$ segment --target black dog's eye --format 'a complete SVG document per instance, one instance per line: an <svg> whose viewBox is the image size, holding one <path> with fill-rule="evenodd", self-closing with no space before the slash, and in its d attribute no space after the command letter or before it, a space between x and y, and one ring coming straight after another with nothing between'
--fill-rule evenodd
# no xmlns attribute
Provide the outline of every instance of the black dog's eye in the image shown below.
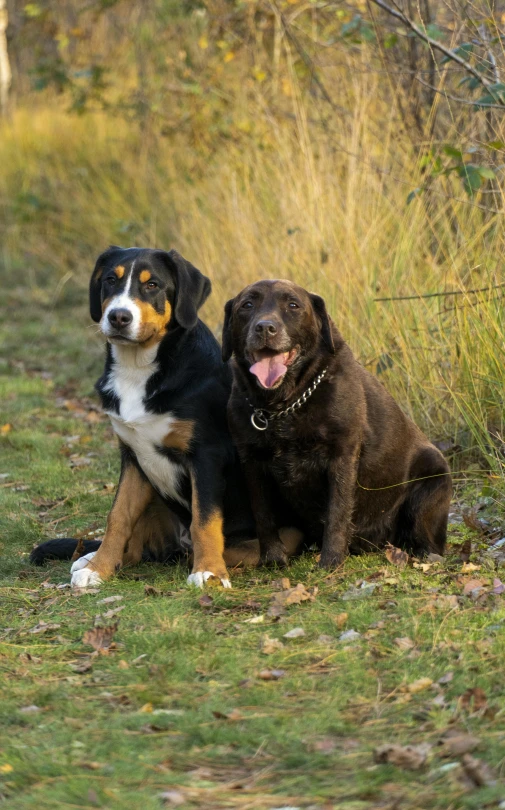
<svg viewBox="0 0 505 810"><path fill-rule="evenodd" d="M107 282L110 286L114 286L116 283L117 279L115 276L111 276L106 279L106 284Z"/></svg>
<svg viewBox="0 0 505 810"><path fill-rule="evenodd" d="M292 301L290 302L289 303L289 307L292 309L298 309L299 307L299 306L296 302Z"/></svg>
<svg viewBox="0 0 505 810"><path fill-rule="evenodd" d="M242 305L242 309L248 309L252 308L253 305L251 301L245 301Z"/></svg>
<svg viewBox="0 0 505 810"><path fill-rule="evenodd" d="M158 285L155 281L148 281L146 284L147 288L151 290L155 289L159 286Z"/></svg>

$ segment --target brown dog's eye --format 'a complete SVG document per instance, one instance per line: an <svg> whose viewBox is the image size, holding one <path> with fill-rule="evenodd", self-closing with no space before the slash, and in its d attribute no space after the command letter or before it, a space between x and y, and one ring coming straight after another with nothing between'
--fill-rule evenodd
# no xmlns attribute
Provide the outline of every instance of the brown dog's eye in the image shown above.
<svg viewBox="0 0 505 810"><path fill-rule="evenodd" d="M299 307L299 305L295 302L293 301L289 303L289 307L292 309L298 309Z"/></svg>
<svg viewBox="0 0 505 810"><path fill-rule="evenodd" d="M157 283L153 281L149 281L146 285L148 289L152 290L157 288L158 286L158 284Z"/></svg>
<svg viewBox="0 0 505 810"><path fill-rule="evenodd" d="M247 301L242 304L242 309L249 309L253 306L251 301Z"/></svg>

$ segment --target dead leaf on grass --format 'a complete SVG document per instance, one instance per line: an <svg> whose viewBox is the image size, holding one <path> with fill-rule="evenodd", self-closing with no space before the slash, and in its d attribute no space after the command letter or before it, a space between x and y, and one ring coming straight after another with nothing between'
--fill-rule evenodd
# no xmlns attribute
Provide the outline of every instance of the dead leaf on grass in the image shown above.
<svg viewBox="0 0 505 810"><path fill-rule="evenodd" d="M69 664L70 669L79 674L84 674L92 669L92 664L91 660L87 659L83 661L76 664Z"/></svg>
<svg viewBox="0 0 505 810"><path fill-rule="evenodd" d="M388 561L393 564L400 567L405 567L409 561L409 557L408 553L399 548L396 547L391 544L387 544L385 551L385 555Z"/></svg>
<svg viewBox="0 0 505 810"><path fill-rule="evenodd" d="M290 589L291 585L289 578L284 577L277 580L273 580L271 583L272 587L279 590L285 590Z"/></svg>
<svg viewBox="0 0 505 810"><path fill-rule="evenodd" d="M284 638L291 639L297 638L305 636L305 631L300 627L296 627L289 631L284 634L283 635Z"/></svg>
<svg viewBox="0 0 505 810"><path fill-rule="evenodd" d="M199 605L203 608L208 608L212 607L214 602L213 598L210 595L206 594L201 595L198 600Z"/></svg>
<svg viewBox="0 0 505 810"><path fill-rule="evenodd" d="M272 654L284 648L284 644L280 640L273 638L271 638L266 634L261 641L260 646L260 652L266 655Z"/></svg>
<svg viewBox="0 0 505 810"><path fill-rule="evenodd" d="M470 786L482 787L483 786L490 786L496 784L496 779L492 770L488 764L480 760L473 757L468 753L463 755L462 760L462 765L465 776Z"/></svg>
<svg viewBox="0 0 505 810"><path fill-rule="evenodd" d="M411 770L418 770L425 764L431 745L424 743L416 746L403 746L395 744L385 744L375 749L374 754L374 759L376 763L383 764L392 764L404 769Z"/></svg>
<svg viewBox="0 0 505 810"><path fill-rule="evenodd" d="M450 729L444 733L441 739L443 746L441 752L441 756L446 757L460 756L472 752L480 744L480 739L472 735L454 729Z"/></svg>
<svg viewBox="0 0 505 810"><path fill-rule="evenodd" d="M225 713L218 711L213 711L212 713L215 718L224 720L233 721L238 721L244 718L242 714L238 709L234 709L229 712Z"/></svg>
<svg viewBox="0 0 505 810"><path fill-rule="evenodd" d="M258 677L262 680L278 680L286 675L286 671L281 669L264 669L259 672Z"/></svg>
<svg viewBox="0 0 505 810"><path fill-rule="evenodd" d="M459 698L459 702L461 709L468 711L471 713L476 713L486 709L488 704L486 693L484 691L481 687L474 687L466 690Z"/></svg>
<svg viewBox="0 0 505 810"><path fill-rule="evenodd" d="M438 684L443 685L445 685L449 683L453 680L454 675L452 671L450 671L445 674L439 679L438 680Z"/></svg>
<svg viewBox="0 0 505 810"><path fill-rule="evenodd" d="M427 677L423 677L407 685L406 691L411 694L416 694L430 687L433 683L432 679Z"/></svg>
<svg viewBox="0 0 505 810"><path fill-rule="evenodd" d="M59 629L62 626L58 623L47 623L41 620L36 626L27 631L32 634L36 634L45 633L51 630Z"/></svg>
<svg viewBox="0 0 505 810"><path fill-rule="evenodd" d="M339 637L339 642L352 642L356 641L361 638L361 634L353 629L349 629L341 634Z"/></svg>
<svg viewBox="0 0 505 810"><path fill-rule="evenodd" d="M505 592L505 586L498 577L493 579L493 584L492 593L497 595L501 594Z"/></svg>
<svg viewBox="0 0 505 810"><path fill-rule="evenodd" d="M27 714L31 714L36 713L40 711L39 707L33 704L31 705L25 706L20 708L19 711L22 713Z"/></svg>
<svg viewBox="0 0 505 810"><path fill-rule="evenodd" d="M337 747L337 740L332 737L325 737L314 741L308 746L309 750L317 753L328 754L332 753Z"/></svg>
<svg viewBox="0 0 505 810"><path fill-rule="evenodd" d="M412 649L416 644L408 637L398 637L394 639L395 645L401 650L403 651Z"/></svg>
<svg viewBox="0 0 505 810"><path fill-rule="evenodd" d="M336 624L338 628L342 628L346 623L350 615L346 612L341 612L334 617L333 620Z"/></svg>
<svg viewBox="0 0 505 810"><path fill-rule="evenodd" d="M113 608L109 610L102 614L102 618L106 619L110 619L115 617L117 615L123 610L124 610L126 606L122 605L124 606L118 606L117 608Z"/></svg>
<svg viewBox="0 0 505 810"><path fill-rule="evenodd" d="M117 632L119 622L116 622L109 626L97 626L85 632L82 641L83 643L91 646L96 650L102 653L108 653L111 645L114 634Z"/></svg>
<svg viewBox="0 0 505 810"><path fill-rule="evenodd" d="M166 805L179 806L185 803L186 800L184 794L177 790L169 790L165 791L158 795L158 798Z"/></svg>
<svg viewBox="0 0 505 810"><path fill-rule="evenodd" d="M282 607L286 607L291 605L298 604L305 601L314 601L318 591L317 585L307 589L302 583L298 583L295 587L289 588L275 594L271 597L273 605L278 605Z"/></svg>
<svg viewBox="0 0 505 810"><path fill-rule="evenodd" d="M473 563L471 562L464 562L461 568L461 572L464 573L472 573L481 569L481 566Z"/></svg>

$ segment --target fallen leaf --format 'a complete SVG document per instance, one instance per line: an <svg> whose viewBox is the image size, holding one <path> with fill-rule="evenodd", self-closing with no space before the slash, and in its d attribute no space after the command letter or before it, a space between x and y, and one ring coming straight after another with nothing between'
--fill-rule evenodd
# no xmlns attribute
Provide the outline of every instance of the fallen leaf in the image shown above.
<svg viewBox="0 0 505 810"><path fill-rule="evenodd" d="M359 587L352 586L343 594L341 598L345 601L353 600L357 600L365 598L371 595L375 590L378 586L378 583L368 583L364 580Z"/></svg>
<svg viewBox="0 0 505 810"><path fill-rule="evenodd" d="M163 592L159 589L158 589L151 585L147 584L145 584L144 589L144 594L145 596L149 596L158 597L163 595Z"/></svg>
<svg viewBox="0 0 505 810"><path fill-rule="evenodd" d="M29 633L34 634L44 633L53 630L58 629L62 626L58 623L47 623L41 620L36 626L28 630Z"/></svg>
<svg viewBox="0 0 505 810"><path fill-rule="evenodd" d="M71 468L77 468L90 465L92 463L92 459L87 457L81 457L76 455L72 455L69 460L69 464Z"/></svg>
<svg viewBox="0 0 505 810"><path fill-rule="evenodd" d="M374 759L376 763L383 764L392 764L404 769L413 770L419 770L425 763L431 746L427 744L423 744L416 746L403 746L395 744L385 744L375 749L374 754Z"/></svg>
<svg viewBox="0 0 505 810"><path fill-rule="evenodd" d="M493 581L493 588L491 592L494 594L501 594L505 592L505 586L501 581L499 578L494 578Z"/></svg>
<svg viewBox="0 0 505 810"><path fill-rule="evenodd" d="M481 566L470 562L464 562L461 568L461 572L464 573L471 573L477 571L481 569Z"/></svg>
<svg viewBox="0 0 505 810"><path fill-rule="evenodd" d="M259 672L258 677L262 680L277 680L281 678L286 674L285 670L279 669L264 669Z"/></svg>
<svg viewBox="0 0 505 810"><path fill-rule="evenodd" d="M14 769L12 765L6 763L2 765L0 765L0 773L6 774L9 773L13 772Z"/></svg>
<svg viewBox="0 0 505 810"><path fill-rule="evenodd" d="M104 767L103 763L99 763L95 761L83 761L75 763L77 767L80 767L89 770L98 770Z"/></svg>
<svg viewBox="0 0 505 810"><path fill-rule="evenodd" d="M278 619L287 612L284 606L274 601L270 606L267 612L267 616L276 619Z"/></svg>
<svg viewBox="0 0 505 810"><path fill-rule="evenodd" d="M433 566L433 563L422 563L414 562L413 565L414 568L419 569L423 571L423 573L427 573Z"/></svg>
<svg viewBox="0 0 505 810"><path fill-rule="evenodd" d="M109 610L102 614L102 617L106 619L110 619L115 617L117 615L123 610L124 610L126 606L118 606L117 608L113 608Z"/></svg>
<svg viewBox="0 0 505 810"><path fill-rule="evenodd" d="M449 671L439 679L438 678L438 683L442 685L444 685L450 683L453 679L453 672Z"/></svg>
<svg viewBox="0 0 505 810"><path fill-rule="evenodd" d="M108 604L123 600L125 598L121 595L114 595L107 597L97 601L97 604Z"/></svg>
<svg viewBox="0 0 505 810"><path fill-rule="evenodd" d="M150 702L148 702L142 706L139 710L140 713L152 713L153 711L153 704Z"/></svg>
<svg viewBox="0 0 505 810"><path fill-rule="evenodd" d="M262 654L268 655L278 651L284 648L284 644L280 640L271 638L267 635L265 635L262 640L260 644L260 650Z"/></svg>
<svg viewBox="0 0 505 810"><path fill-rule="evenodd" d="M238 709L234 709L229 712L225 713L218 711L213 711L212 714L216 719L220 719L232 721L237 721L243 719L242 713Z"/></svg>
<svg viewBox="0 0 505 810"><path fill-rule="evenodd" d="M429 555L428 553L427 559L429 562L436 563L440 563L444 562L444 557L438 554L434 553L430 553Z"/></svg>
<svg viewBox="0 0 505 810"><path fill-rule="evenodd" d="M411 694L415 694L424 690L430 687L433 683L432 679L427 677L423 677L407 685L407 691Z"/></svg>
<svg viewBox="0 0 505 810"><path fill-rule="evenodd" d="M337 741L332 737L325 737L310 743L309 749L314 752L325 754L332 753L336 749L337 745Z"/></svg>
<svg viewBox="0 0 505 810"><path fill-rule="evenodd" d="M327 644L331 644L335 641L334 637L324 634L319 635L319 636L317 640L319 643L327 645Z"/></svg>
<svg viewBox="0 0 505 810"><path fill-rule="evenodd" d="M5 423L7 424L3 424L0 428L0 434L5 435L11 431L13 426L9 423Z"/></svg>
<svg viewBox="0 0 505 810"><path fill-rule="evenodd" d="M283 635L284 638L292 639L301 637L305 636L305 631L300 627L296 627L289 631L284 634Z"/></svg>
<svg viewBox="0 0 505 810"><path fill-rule="evenodd" d="M256 616L243 620L243 623L256 624L263 623L265 618L263 614Z"/></svg>
<svg viewBox="0 0 505 810"><path fill-rule="evenodd" d="M91 660L87 659L77 664L69 664L70 669L77 673L82 674L87 672L92 669L92 665Z"/></svg>
<svg viewBox="0 0 505 810"><path fill-rule="evenodd" d="M211 596L207 594L203 594L203 595L199 597L198 602L202 608L208 608L212 607L214 601L212 597Z"/></svg>
<svg viewBox="0 0 505 810"><path fill-rule="evenodd" d="M158 794L158 798L165 804L175 806L179 806L185 803L185 797L180 791L176 790L169 790Z"/></svg>
<svg viewBox="0 0 505 810"><path fill-rule="evenodd" d="M272 600L273 604L277 604L283 607L295 604L299 604L304 601L314 601L318 590L317 586L307 589L305 587L302 583L298 583L295 587L286 589L272 596Z"/></svg>
<svg viewBox="0 0 505 810"><path fill-rule="evenodd" d="M405 567L409 561L409 556L407 552L388 543L385 550L385 556L389 562L400 567Z"/></svg>
<svg viewBox="0 0 505 810"><path fill-rule="evenodd" d="M333 619L337 626L339 628L343 627L346 623L349 617L348 613L346 612L342 612L338 614Z"/></svg>
<svg viewBox="0 0 505 810"><path fill-rule="evenodd" d="M111 645L113 637L118 628L118 622L116 622L109 626L97 626L85 632L82 641L85 644L92 646L95 650L106 653L109 649Z"/></svg>
<svg viewBox="0 0 505 810"><path fill-rule="evenodd" d="M339 637L339 642L349 642L357 641L361 636L361 634L353 629L349 629L341 634Z"/></svg>
<svg viewBox="0 0 505 810"><path fill-rule="evenodd" d="M21 708L18 710L22 713L28 714L40 712L40 708L33 704Z"/></svg>
<svg viewBox="0 0 505 810"><path fill-rule="evenodd" d="M474 687L468 689L460 696L459 700L460 706L462 709L470 711L472 713L476 713L487 708L487 697L484 691L481 687Z"/></svg>
<svg viewBox="0 0 505 810"><path fill-rule="evenodd" d="M480 760L473 757L468 753L463 755L462 760L462 765L465 775L472 784L478 787L494 785L496 780L492 771L488 764Z"/></svg>
<svg viewBox="0 0 505 810"><path fill-rule="evenodd" d="M456 729L450 729L440 738L443 745L441 752L441 756L447 757L460 756L472 752L480 743L480 739L472 735L457 731Z"/></svg>
<svg viewBox="0 0 505 810"><path fill-rule="evenodd" d="M416 644L408 637L398 637L394 639L394 642L400 650L408 650L413 648Z"/></svg>
<svg viewBox="0 0 505 810"><path fill-rule="evenodd" d="M470 579L464 584L463 593L464 596L470 596L473 598L480 593L485 585L485 580L481 579Z"/></svg>
<svg viewBox="0 0 505 810"><path fill-rule="evenodd" d="M271 583L272 587L279 590L285 590L290 589L291 585L289 578L284 577L277 580L273 580Z"/></svg>

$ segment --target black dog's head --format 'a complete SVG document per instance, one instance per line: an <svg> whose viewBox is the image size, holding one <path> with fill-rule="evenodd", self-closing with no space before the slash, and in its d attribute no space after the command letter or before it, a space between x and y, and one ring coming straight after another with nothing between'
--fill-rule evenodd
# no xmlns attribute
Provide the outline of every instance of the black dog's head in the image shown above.
<svg viewBox="0 0 505 810"><path fill-rule="evenodd" d="M323 299L289 281L277 280L264 280L248 286L225 305L225 320L223 330L223 360L228 360L234 352L238 364L255 376L260 387L267 390L276 389L289 379L294 380L323 346L326 353L334 353L335 349L330 320Z"/></svg>
<svg viewBox="0 0 505 810"><path fill-rule="evenodd" d="M93 320L100 323L101 330L111 343L124 344L139 344L147 347L158 343L173 324L190 330L197 324L198 310L210 294L211 288L210 280L175 250L167 251L138 248L123 248L113 246L99 256L91 278L89 291L90 313Z"/></svg>

